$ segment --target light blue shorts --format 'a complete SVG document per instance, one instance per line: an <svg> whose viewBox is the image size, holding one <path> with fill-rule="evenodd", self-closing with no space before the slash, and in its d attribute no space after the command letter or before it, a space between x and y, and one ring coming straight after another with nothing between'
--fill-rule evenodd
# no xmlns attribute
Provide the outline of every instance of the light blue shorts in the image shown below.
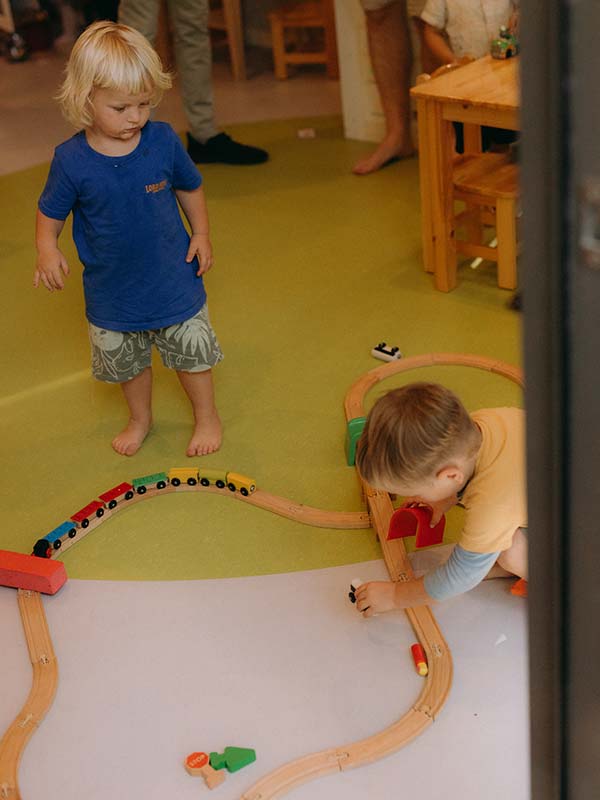
<svg viewBox="0 0 600 800"><path fill-rule="evenodd" d="M131 380L152 364L152 346L155 345L166 368L188 372L205 372L224 358L209 318L206 303L195 316L180 323L154 330L136 331L115 331L103 329L89 323L89 334L92 356L92 374L99 380L111 383L121 383Z"/></svg>

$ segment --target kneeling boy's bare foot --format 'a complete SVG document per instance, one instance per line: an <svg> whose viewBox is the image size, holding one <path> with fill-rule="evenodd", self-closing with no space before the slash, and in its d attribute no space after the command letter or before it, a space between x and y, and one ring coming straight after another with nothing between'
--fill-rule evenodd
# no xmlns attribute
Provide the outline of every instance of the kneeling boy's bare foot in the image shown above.
<svg viewBox="0 0 600 800"><path fill-rule="evenodd" d="M193 433L186 452L187 456L197 456L206 455L217 451L220 447L222 439L222 428L220 419L216 410L214 412L197 420L194 429Z"/></svg>
<svg viewBox="0 0 600 800"><path fill-rule="evenodd" d="M127 456L132 456L139 450L151 427L152 421L142 422L136 420L130 419L127 425L112 441L112 448L119 454Z"/></svg>
<svg viewBox="0 0 600 800"><path fill-rule="evenodd" d="M415 151L410 139L404 140L393 134L389 134L369 156L361 160L353 167L352 172L358 175L364 175L372 173L382 168L389 162L395 159L411 157Z"/></svg>

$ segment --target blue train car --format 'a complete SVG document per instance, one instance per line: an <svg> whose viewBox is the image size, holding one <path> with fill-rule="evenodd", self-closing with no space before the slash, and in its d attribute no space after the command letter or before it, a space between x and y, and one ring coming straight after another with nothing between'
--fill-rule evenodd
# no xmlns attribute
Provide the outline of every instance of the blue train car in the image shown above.
<svg viewBox="0 0 600 800"><path fill-rule="evenodd" d="M43 538L38 540L35 544L33 550L34 555L42 557L50 557L52 549L56 550L60 549L63 541L67 538L73 538L77 532L77 528L73 521L69 520L64 522L50 532Z"/></svg>

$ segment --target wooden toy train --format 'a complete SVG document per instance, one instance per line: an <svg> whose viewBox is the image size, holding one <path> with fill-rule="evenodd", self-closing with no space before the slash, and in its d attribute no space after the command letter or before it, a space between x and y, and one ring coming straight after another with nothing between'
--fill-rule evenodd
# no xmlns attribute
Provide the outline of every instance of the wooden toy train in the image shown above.
<svg viewBox="0 0 600 800"><path fill-rule="evenodd" d="M83 508L71 515L68 520L62 523L43 537L37 540L33 548L33 555L50 559L66 540L75 538L81 530L86 529L94 519L102 517L107 509L112 511L118 504L125 503L133 498L135 494L144 495L149 489L162 490L169 485L176 487L185 484L192 486L200 485L206 487L213 485L220 489L228 489L232 492L238 491L246 497L257 489L254 479L234 472L193 467L175 467L166 472L161 472L132 479L131 483L124 482L103 493Z"/></svg>

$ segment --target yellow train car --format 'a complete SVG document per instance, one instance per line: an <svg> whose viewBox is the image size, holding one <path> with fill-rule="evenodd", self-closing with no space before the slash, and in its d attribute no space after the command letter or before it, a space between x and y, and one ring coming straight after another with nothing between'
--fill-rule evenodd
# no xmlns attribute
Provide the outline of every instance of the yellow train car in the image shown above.
<svg viewBox="0 0 600 800"><path fill-rule="evenodd" d="M256 484L254 479L248 477L234 472L227 472L227 487L232 491L239 491L243 496L247 496L256 490Z"/></svg>
<svg viewBox="0 0 600 800"><path fill-rule="evenodd" d="M169 469L168 476L170 484L176 487L182 483L186 483L191 486L197 485L199 478L198 467L176 467Z"/></svg>

